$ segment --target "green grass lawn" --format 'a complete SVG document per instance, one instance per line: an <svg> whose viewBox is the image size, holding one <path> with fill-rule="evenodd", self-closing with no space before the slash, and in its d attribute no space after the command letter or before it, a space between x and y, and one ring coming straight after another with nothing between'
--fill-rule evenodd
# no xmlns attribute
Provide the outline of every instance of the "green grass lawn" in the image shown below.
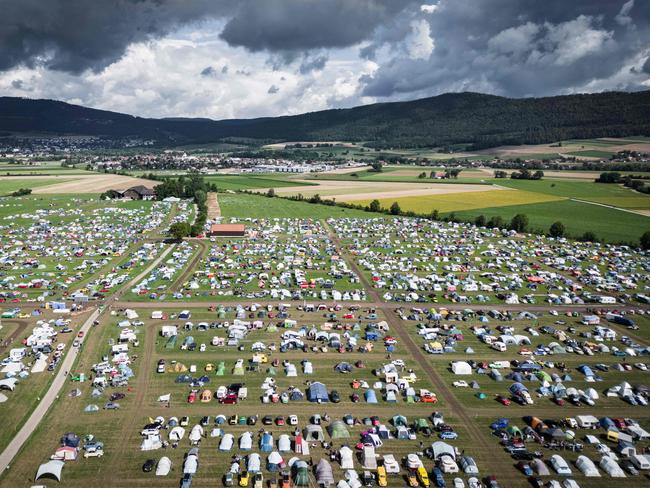
<svg viewBox="0 0 650 488"><path fill-rule="evenodd" d="M348 217L353 218L378 218L377 214L357 210L289 200L248 194L226 194L220 193L218 197L221 212L223 217L247 218L308 218L319 219Z"/></svg>
<svg viewBox="0 0 650 488"><path fill-rule="evenodd" d="M0 177L0 196L7 195L22 188L32 188L70 181L69 179L58 179L60 178L52 179L48 178L38 179L22 179L19 177Z"/></svg>
<svg viewBox="0 0 650 488"><path fill-rule="evenodd" d="M501 207L485 208L455 212L456 217L465 220L472 220L479 215L484 215L488 218L495 216L501 216L508 222L514 215L522 213L528 216L530 222L529 227L533 229L540 229L547 231L551 224L556 221L563 221L568 236L577 237L588 231L594 232L597 237L607 242L638 242L639 237L650 228L650 218L623 211L569 200L560 201Z"/></svg>

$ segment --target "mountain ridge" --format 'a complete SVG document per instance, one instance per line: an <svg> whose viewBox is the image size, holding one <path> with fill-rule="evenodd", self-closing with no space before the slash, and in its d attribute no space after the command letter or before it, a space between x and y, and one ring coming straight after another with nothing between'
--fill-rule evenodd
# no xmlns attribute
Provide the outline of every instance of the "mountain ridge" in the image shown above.
<svg viewBox="0 0 650 488"><path fill-rule="evenodd" d="M89 135L111 137L138 137L155 140L161 145L210 142L236 137L265 140L288 141L302 140L321 141L335 140L363 141L374 147L428 147L465 144L475 149L505 144L534 144L574 138L619 137L634 135L650 135L650 90L638 92L614 92L517 99L472 92L450 93L404 102L382 102L350 108L325 110L285 116L218 120L202 118L173 117L156 119L85 107L55 100L12 97L0 97L0 131L15 134L35 132L57 135Z"/></svg>

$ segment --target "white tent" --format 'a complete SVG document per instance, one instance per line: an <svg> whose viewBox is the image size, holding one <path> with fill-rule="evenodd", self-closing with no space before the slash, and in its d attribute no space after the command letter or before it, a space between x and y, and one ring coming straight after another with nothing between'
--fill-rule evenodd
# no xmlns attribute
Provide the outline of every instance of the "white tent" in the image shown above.
<svg viewBox="0 0 650 488"><path fill-rule="evenodd" d="M241 436L239 440L239 448L242 450L251 450L252 448L252 434L249 432L244 432Z"/></svg>
<svg viewBox="0 0 650 488"><path fill-rule="evenodd" d="M248 455L247 462L247 468L248 472L253 473L259 472L260 470L261 463L261 459L258 453L250 453L252 454Z"/></svg>
<svg viewBox="0 0 650 488"><path fill-rule="evenodd" d="M368 469L373 470L377 468L377 462L376 458L375 449L373 446L364 446L362 453L362 464L364 469Z"/></svg>
<svg viewBox="0 0 650 488"><path fill-rule="evenodd" d="M594 463L587 457L581 454L576 461L576 465L581 472L587 477L600 477L600 474L597 469Z"/></svg>
<svg viewBox="0 0 650 488"><path fill-rule="evenodd" d="M467 362L463 361L457 361L452 363L451 368L452 366L452 372L457 375L471 375L472 371L471 367Z"/></svg>
<svg viewBox="0 0 650 488"><path fill-rule="evenodd" d="M183 474L196 474L198 467L198 456L195 454L188 454L185 460L183 467Z"/></svg>
<svg viewBox="0 0 650 488"><path fill-rule="evenodd" d="M204 431L203 427L201 425L197 424L198 425L193 426L188 438L193 443L198 443L201 439L203 437Z"/></svg>
<svg viewBox="0 0 650 488"><path fill-rule="evenodd" d="M141 444L141 451L145 451L156 450L162 448L162 441L159 435L152 435L144 438Z"/></svg>
<svg viewBox="0 0 650 488"><path fill-rule="evenodd" d="M221 440L219 446L219 450L222 451L229 451L232 449L234 442L234 438L232 434L225 434Z"/></svg>
<svg viewBox="0 0 650 488"><path fill-rule="evenodd" d="M158 462L155 474L157 475L155 476L167 476L169 473L171 469L172 464L170 459L168 457L164 456L158 461Z"/></svg>
<svg viewBox="0 0 650 488"><path fill-rule="evenodd" d="M51 478L56 479L59 483L61 480L61 476L64 465L64 461L56 460L52 460L48 462L41 464L38 469L36 474L35 481L43 477Z"/></svg>
<svg viewBox="0 0 650 488"><path fill-rule="evenodd" d="M350 469L354 469L353 452L348 446L344 446L339 450L341 469L345 470Z"/></svg>
<svg viewBox="0 0 650 488"><path fill-rule="evenodd" d="M279 452L290 452L291 450L291 442L289 436L285 434L281 434L279 438L278 443L278 448Z"/></svg>
<svg viewBox="0 0 650 488"><path fill-rule="evenodd" d="M180 426L175 426L170 430L169 435L169 440L172 442L177 442L181 440L182 440L185 435L185 428L184 428Z"/></svg>
<svg viewBox="0 0 650 488"><path fill-rule="evenodd" d="M304 361L303 366L303 370L304 374L313 374L313 366L311 361Z"/></svg>
<svg viewBox="0 0 650 488"><path fill-rule="evenodd" d="M599 464L602 469L611 477L625 477L625 473L622 469L614 459L608 456L603 456Z"/></svg>

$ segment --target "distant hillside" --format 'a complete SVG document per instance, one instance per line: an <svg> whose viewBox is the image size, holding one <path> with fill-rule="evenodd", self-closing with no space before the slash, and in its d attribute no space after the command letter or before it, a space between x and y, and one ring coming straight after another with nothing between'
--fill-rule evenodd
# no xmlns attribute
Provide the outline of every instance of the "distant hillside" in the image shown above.
<svg viewBox="0 0 650 488"><path fill-rule="evenodd" d="M366 141L377 147L407 147L440 146L467 143L479 148L508 144L537 144L572 138L619 137L634 135L650 135L650 91L629 93L619 92L539 98L513 99L475 93L453 93L406 102L381 103L346 109L335 109L290 116L218 121L186 118L148 119L112 112L87 108L56 101L0 97L0 132L44 132L56 134L97 135L117 137L131 136L157 140L160 145L211 142L228 137L241 137L279 141L324 140Z"/></svg>

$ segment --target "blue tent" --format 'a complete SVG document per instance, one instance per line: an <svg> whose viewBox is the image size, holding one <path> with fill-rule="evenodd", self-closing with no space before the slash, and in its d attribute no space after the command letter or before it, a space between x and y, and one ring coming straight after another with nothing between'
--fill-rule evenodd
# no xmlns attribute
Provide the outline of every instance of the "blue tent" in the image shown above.
<svg viewBox="0 0 650 488"><path fill-rule="evenodd" d="M271 433L265 432L262 437L260 441L260 450L263 452L271 452L273 449L273 437Z"/></svg>
<svg viewBox="0 0 650 488"><path fill-rule="evenodd" d="M327 389L323 383L317 382L313 382L309 387L307 391L307 397L310 402L316 402L323 403L329 401L329 397L327 391Z"/></svg>
<svg viewBox="0 0 650 488"><path fill-rule="evenodd" d="M587 365L580 365L577 369L587 377L593 377L595 376L592 369Z"/></svg>
<svg viewBox="0 0 650 488"><path fill-rule="evenodd" d="M511 385L509 389L510 393L514 394L513 395L523 391L528 391L527 387L521 383L520 382L516 382Z"/></svg>
<svg viewBox="0 0 650 488"><path fill-rule="evenodd" d="M371 389L369 389L365 391L364 396L366 402L369 403L378 403L377 401L377 397L375 391Z"/></svg>

